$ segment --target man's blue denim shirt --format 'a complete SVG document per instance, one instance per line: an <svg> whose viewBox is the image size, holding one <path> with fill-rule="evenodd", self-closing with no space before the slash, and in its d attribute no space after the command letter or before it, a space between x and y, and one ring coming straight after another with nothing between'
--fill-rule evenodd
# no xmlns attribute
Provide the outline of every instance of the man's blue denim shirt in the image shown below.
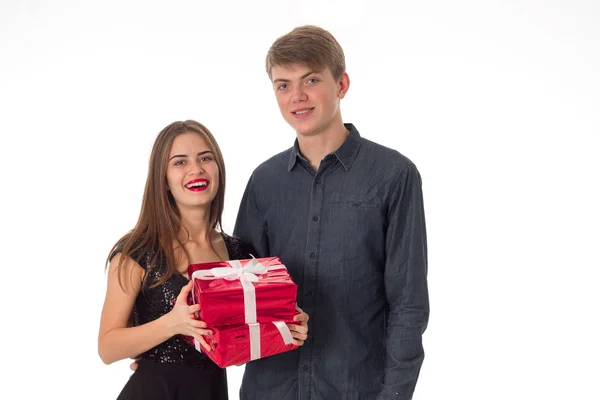
<svg viewBox="0 0 600 400"><path fill-rule="evenodd" d="M249 181L240 207L234 233L252 246L257 257L280 256L299 287L297 303L310 316L308 340L297 350L247 363L240 394L242 400L356 400L411 399L423 360L422 335L426 328L429 315L426 232L420 174L412 162L396 151L364 139L352 124L345 124L350 134L339 149L323 158L316 173L299 152L297 140L294 147L273 157L257 167Z"/></svg>

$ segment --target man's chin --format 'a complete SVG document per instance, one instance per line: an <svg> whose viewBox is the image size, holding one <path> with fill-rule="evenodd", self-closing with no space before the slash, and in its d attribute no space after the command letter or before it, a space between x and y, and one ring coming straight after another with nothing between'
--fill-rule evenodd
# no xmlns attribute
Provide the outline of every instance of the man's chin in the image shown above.
<svg viewBox="0 0 600 400"><path fill-rule="evenodd" d="M314 131L315 131L313 124L308 123L308 121L299 121L295 119L286 119L286 121L291 128L295 131L297 135L306 136L312 136Z"/></svg>
<svg viewBox="0 0 600 400"><path fill-rule="evenodd" d="M304 126L300 127L296 126L295 130L298 136L309 137L314 136L319 132L313 127L308 127Z"/></svg>

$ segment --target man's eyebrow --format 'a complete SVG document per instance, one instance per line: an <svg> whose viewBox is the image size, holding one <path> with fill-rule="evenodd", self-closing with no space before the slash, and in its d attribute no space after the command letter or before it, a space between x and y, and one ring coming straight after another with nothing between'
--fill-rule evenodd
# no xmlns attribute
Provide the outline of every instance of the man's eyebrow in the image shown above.
<svg viewBox="0 0 600 400"><path fill-rule="evenodd" d="M303 79L309 76L309 75L317 73L317 71L312 70L303 75L300 79Z"/></svg>
<svg viewBox="0 0 600 400"><path fill-rule="evenodd" d="M310 75L316 73L318 73L318 71L317 71L312 70L308 72L300 77L301 80L304 79ZM273 83L284 82L290 82L290 80L288 79L280 78L273 80Z"/></svg>
<svg viewBox="0 0 600 400"><path fill-rule="evenodd" d="M179 155L175 155L170 158L169 161L173 159L174 158L185 158L188 156L184 154L177 154ZM210 150L207 150L200 152L196 155L198 156L203 155L208 153L215 154Z"/></svg>

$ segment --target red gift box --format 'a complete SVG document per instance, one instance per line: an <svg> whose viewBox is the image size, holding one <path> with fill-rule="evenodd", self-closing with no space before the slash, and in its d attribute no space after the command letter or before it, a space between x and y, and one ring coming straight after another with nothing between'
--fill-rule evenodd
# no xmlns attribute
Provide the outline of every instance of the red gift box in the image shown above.
<svg viewBox="0 0 600 400"><path fill-rule="evenodd" d="M201 304L201 309L197 318L205 322L210 328L251 323L262 323L291 320L296 313L295 308L296 302L297 288L279 257L265 258L194 264L188 266L188 274L194 282L192 292L193 303Z"/></svg>
<svg viewBox="0 0 600 400"><path fill-rule="evenodd" d="M200 343L191 337L185 336L185 340L207 356L220 367L223 368L234 365L239 365L254 360L293 350L298 347L293 344L291 335L284 320L275 322L248 324L215 328L211 328L213 335L204 337L211 350L207 351Z"/></svg>

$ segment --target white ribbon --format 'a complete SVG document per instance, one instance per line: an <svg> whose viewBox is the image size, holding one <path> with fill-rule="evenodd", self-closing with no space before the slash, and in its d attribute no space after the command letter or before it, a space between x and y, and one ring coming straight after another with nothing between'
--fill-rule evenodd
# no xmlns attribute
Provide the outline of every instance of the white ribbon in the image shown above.
<svg viewBox="0 0 600 400"><path fill-rule="evenodd" d="M250 342L250 361L255 360L261 358L260 329L260 323L253 323L249 324ZM284 321L273 321L273 323L279 331L283 339L285 345L291 344L293 342L293 338L291 332L288 327ZM259 339L254 341L253 342L253 337Z"/></svg>
<svg viewBox="0 0 600 400"><path fill-rule="evenodd" d="M260 358L261 356L260 329L260 323L248 323L249 330L250 344L250 361L255 360Z"/></svg>
<svg viewBox="0 0 600 400"><path fill-rule="evenodd" d="M286 323L282 321L274 321L273 323L278 329L284 341L285 346L286 345L291 344L294 340L290 331Z"/></svg>
<svg viewBox="0 0 600 400"><path fill-rule="evenodd" d="M232 267L218 267L208 270L211 274L217 278L224 278L228 280L234 280L238 279L253 282L258 282L258 275L266 273L269 269L253 257L246 265L242 266L241 261L239 260L231 260L226 262ZM282 264L276 267L283 267Z"/></svg>
<svg viewBox="0 0 600 400"><path fill-rule="evenodd" d="M280 264L267 267L253 257L244 267L239 260L230 260L226 262L232 267L217 267L206 270L198 270L192 273L192 279L212 280L222 278L229 280L239 280L243 288L245 319L245 323L249 325L250 341L250 347L251 361L260 358L260 326L257 322L256 301L256 294L253 282L258 282L259 279L257 275L265 274L269 271L277 269L287 269L284 265ZM283 324L284 329L274 322L284 339L284 343L288 344L292 342L290 330L281 320L276 322ZM197 351L200 347L199 343L195 341Z"/></svg>

